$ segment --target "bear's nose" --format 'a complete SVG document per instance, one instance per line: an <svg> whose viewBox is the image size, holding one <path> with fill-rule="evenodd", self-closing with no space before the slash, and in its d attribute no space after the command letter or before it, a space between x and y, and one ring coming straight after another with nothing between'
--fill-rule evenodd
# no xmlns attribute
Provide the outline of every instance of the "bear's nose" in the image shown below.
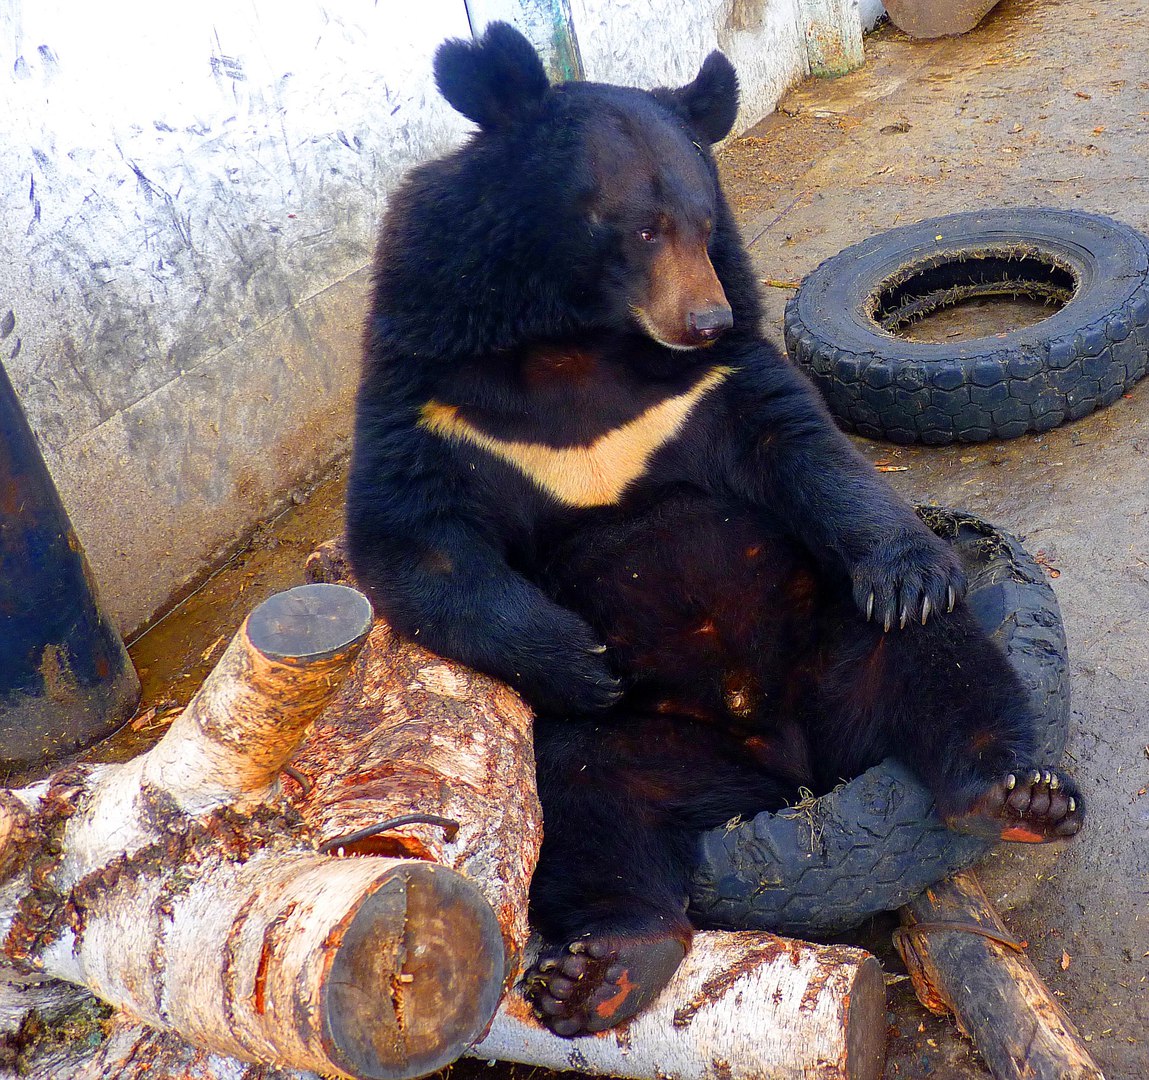
<svg viewBox="0 0 1149 1080"><path fill-rule="evenodd" d="M697 311L691 311L688 315L688 324L692 336L701 341L713 340L733 325L733 317L731 307L723 305L716 305Z"/></svg>

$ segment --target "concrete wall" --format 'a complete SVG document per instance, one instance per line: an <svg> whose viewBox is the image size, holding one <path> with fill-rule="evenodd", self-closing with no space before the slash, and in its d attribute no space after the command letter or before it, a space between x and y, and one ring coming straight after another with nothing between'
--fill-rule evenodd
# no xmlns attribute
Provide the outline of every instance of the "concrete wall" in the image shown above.
<svg viewBox="0 0 1149 1080"><path fill-rule="evenodd" d="M466 36L486 18L559 5L573 26L587 77L646 86L688 82L710 48L724 48L739 67L744 89L743 129L772 108L781 92L809 70L801 16L805 7L838 7L857 15L851 0L484 0L423 0L414 6L387 0L248 0L159 5L141 0L0 0L0 350L89 555L109 611L126 632L148 621L300 484L324 470L347 444L373 238L389 189L411 165L456 144L468 126L435 94L430 73L433 49L446 36Z"/></svg>
<svg viewBox="0 0 1149 1080"><path fill-rule="evenodd" d="M443 36L469 33L462 0L423 0L417 5L345 0L329 8L309 0L201 0L193 4L0 0L0 330L12 323L0 349L95 569L107 605L123 629L139 626L298 484L327 465L346 443L372 239L387 190L410 165L455 143L467 125L436 96L430 77L431 54Z"/></svg>
<svg viewBox="0 0 1149 1080"><path fill-rule="evenodd" d="M600 81L647 85L681 85L693 79L706 55L716 47L726 53L739 71L743 102L736 133L747 128L772 109L785 89L806 75L809 69L804 39L799 30L799 0L696 0L690 4L652 3L648 0L570 0L586 77Z"/></svg>
<svg viewBox="0 0 1149 1080"><path fill-rule="evenodd" d="M858 4L860 21L863 31L870 31L875 27L879 19L886 14L884 6L881 0L858 0Z"/></svg>

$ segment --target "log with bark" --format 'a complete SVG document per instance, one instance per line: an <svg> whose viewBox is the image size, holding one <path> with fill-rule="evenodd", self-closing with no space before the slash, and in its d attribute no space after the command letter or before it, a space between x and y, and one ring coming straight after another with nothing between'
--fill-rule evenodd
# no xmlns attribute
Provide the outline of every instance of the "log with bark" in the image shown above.
<svg viewBox="0 0 1149 1080"><path fill-rule="evenodd" d="M487 898L499 919L508 953L507 984L520 972L521 959L528 940L527 894L542 838L542 817L535 786L531 712L516 694L502 683L399 639L384 621L377 621L359 661L292 761L307 791L296 803L325 848L349 855L374 854L432 860L467 875ZM307 561L308 580L339 584L352 583L340 545L328 542ZM416 819L380 829L380 825L413 815Z"/></svg>
<svg viewBox="0 0 1149 1080"><path fill-rule="evenodd" d="M760 932L697 932L690 952L663 992L642 1013L620 1027L574 1040L555 1037L536 1020L525 1000L517 992L506 997L486 1038L469 1052L468 1056L519 1062L558 1070L646 1080L674 1077L678 1080L798 1080L877 1080L885 1060L886 1004L884 977L877 959L861 949L843 945L815 945Z"/></svg>
<svg viewBox="0 0 1149 1080"><path fill-rule="evenodd" d="M48 1062L39 1075L46 1079L148 1076L213 1080L290 1080L321 1073L398 1079L433 1070L479 1035L501 991L521 969L527 941L526 898L541 836L528 711L508 688L399 640L379 623L334 700L327 704L350 649L332 667L311 670L290 648L251 650L252 627L280 625L255 613L186 712L152 752L126 765L74 768L0 803L0 866L9 869L0 897L8 985L23 1001L61 1009L60 988L85 986L118 1007L103 1045ZM809 945L762 934L701 933L681 969L651 1008L623 1028L570 1042L538 1025L517 989L510 991L474 1055L639 1078L877 1077L884 1048L884 985L876 961L858 949ZM312 576L342 577L330 549L313 560ZM288 768L280 769L323 706L327 707Z"/></svg>
<svg viewBox="0 0 1149 1080"><path fill-rule="evenodd" d="M253 612L193 700L154 749L123 765L75 765L0 801L0 1032L17 1029L32 1005L59 1013L87 990L150 1027L217 1055L353 1077L405 1077L428 1072L454 1059L486 1027L501 994L506 958L496 918L468 880L437 863L383 858L335 859L317 849L313 831L282 796L278 776L306 730L330 700L368 635L372 614L364 596L348 588L318 584L278 594Z"/></svg>
<svg viewBox="0 0 1149 1080"><path fill-rule="evenodd" d="M921 1004L938 1015L953 1013L961 1030L971 1038L996 1080L1105 1080L1074 1026L1024 953L1024 947L1008 933L971 869L940 881L902 909L903 928L894 936Z"/></svg>

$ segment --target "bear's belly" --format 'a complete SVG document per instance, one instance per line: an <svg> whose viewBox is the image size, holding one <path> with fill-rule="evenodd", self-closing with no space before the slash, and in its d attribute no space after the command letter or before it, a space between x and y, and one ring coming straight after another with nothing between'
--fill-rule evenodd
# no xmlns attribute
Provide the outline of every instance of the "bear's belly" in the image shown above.
<svg viewBox="0 0 1149 1080"><path fill-rule="evenodd" d="M584 616L610 647L612 661L633 683L632 701L661 712L682 714L750 732L761 729L763 721L795 716L814 654L819 583L812 562L796 545L741 510L699 494L677 492L637 510L623 507L589 517L550 553L542 583L558 602Z"/></svg>

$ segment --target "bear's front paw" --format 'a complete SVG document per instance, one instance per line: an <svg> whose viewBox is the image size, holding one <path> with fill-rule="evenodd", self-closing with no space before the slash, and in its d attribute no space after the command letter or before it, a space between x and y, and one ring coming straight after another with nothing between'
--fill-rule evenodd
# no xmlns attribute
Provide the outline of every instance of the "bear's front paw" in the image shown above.
<svg viewBox="0 0 1149 1080"><path fill-rule="evenodd" d="M515 686L536 712L557 715L596 713L611 707L622 697L623 689L607 663L607 649L588 624L572 612L556 606L532 610L528 619L511 624L514 632L495 642L494 650L502 652L504 678Z"/></svg>
<svg viewBox="0 0 1149 1080"><path fill-rule="evenodd" d="M619 702L624 689L608 663L607 646L580 616L554 603L534 603L488 611L480 631L470 635L467 644L471 651L463 660L513 686L536 712L559 716L600 712Z"/></svg>
<svg viewBox="0 0 1149 1080"><path fill-rule="evenodd" d="M919 621L925 626L931 614L951 611L966 592L966 577L958 556L949 544L923 529L899 534L883 541L855 564L852 572L854 601L867 620L876 620L887 632L895 625L904 628L911 621Z"/></svg>
<svg viewBox="0 0 1149 1080"><path fill-rule="evenodd" d="M608 709L619 701L624 693L621 683L610 671L603 657L606 647L600 646L589 650L577 649L529 671L518 672L518 687L524 697L536 712L561 715L594 713Z"/></svg>

